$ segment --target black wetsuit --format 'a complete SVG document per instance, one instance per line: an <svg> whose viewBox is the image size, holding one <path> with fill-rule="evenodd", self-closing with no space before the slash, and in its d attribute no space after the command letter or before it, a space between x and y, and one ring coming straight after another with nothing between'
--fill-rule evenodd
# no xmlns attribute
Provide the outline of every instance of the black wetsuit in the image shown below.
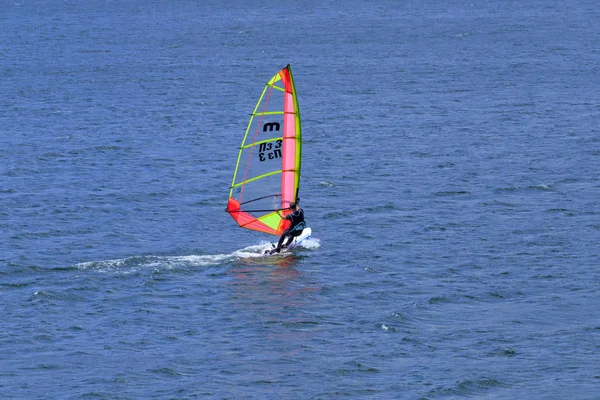
<svg viewBox="0 0 600 400"><path fill-rule="evenodd" d="M297 208L293 213L285 216L285 219L290 220L291 224L289 228L283 232L280 238L277 247L273 250L276 252L280 251L281 248L286 237L290 239L287 241L286 246L290 244L294 237L300 236L303 230L306 226L304 219L304 214L302 208Z"/></svg>

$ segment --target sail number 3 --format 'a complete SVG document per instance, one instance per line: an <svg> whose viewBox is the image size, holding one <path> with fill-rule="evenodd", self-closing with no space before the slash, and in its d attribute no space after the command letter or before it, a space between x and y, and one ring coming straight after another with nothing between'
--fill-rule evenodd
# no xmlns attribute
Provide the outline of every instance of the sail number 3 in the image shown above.
<svg viewBox="0 0 600 400"><path fill-rule="evenodd" d="M282 140L277 140L274 145L272 142L262 143L259 146L259 158L261 162L266 161L267 159L271 160L276 159L282 157L281 147L282 145Z"/></svg>

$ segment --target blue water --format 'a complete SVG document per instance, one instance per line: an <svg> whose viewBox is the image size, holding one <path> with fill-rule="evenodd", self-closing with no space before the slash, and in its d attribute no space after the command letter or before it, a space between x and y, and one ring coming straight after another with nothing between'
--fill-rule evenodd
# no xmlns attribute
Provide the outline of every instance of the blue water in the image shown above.
<svg viewBox="0 0 600 400"><path fill-rule="evenodd" d="M600 12L595 1L310 1L306 2L136 1L9 1L2 5L0 27L0 399L456 399L600 399L600 203L600 100ZM272 237L238 228L224 210L237 152L250 113L266 80L289 62L294 72L305 138L300 198L314 238L291 256L266 260L253 257Z"/></svg>

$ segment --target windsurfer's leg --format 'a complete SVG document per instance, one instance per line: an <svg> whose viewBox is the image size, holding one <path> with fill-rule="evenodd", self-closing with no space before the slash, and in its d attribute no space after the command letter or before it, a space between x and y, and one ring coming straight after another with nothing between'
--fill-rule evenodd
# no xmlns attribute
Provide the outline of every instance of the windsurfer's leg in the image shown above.
<svg viewBox="0 0 600 400"><path fill-rule="evenodd" d="M284 242L284 241L289 234L289 233L287 230L283 232L278 242L276 249L273 250L273 252L280 252L281 249Z"/></svg>
<svg viewBox="0 0 600 400"><path fill-rule="evenodd" d="M282 235L279 240L276 248L278 252L280 250L286 237L285 235Z"/></svg>
<svg viewBox="0 0 600 400"><path fill-rule="evenodd" d="M294 230L290 232L289 233L288 239L285 245L286 247L290 245L294 240L297 237L301 235L302 231L303 230Z"/></svg>

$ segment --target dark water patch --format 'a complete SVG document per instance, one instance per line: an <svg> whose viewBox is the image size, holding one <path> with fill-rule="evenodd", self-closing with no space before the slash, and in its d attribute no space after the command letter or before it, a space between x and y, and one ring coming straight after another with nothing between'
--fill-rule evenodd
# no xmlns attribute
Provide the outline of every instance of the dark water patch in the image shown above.
<svg viewBox="0 0 600 400"><path fill-rule="evenodd" d="M57 229L52 231L30 232L23 232L17 235L11 237L11 239L18 240L37 238L46 238L59 237L67 235L67 233L63 231Z"/></svg>
<svg viewBox="0 0 600 400"><path fill-rule="evenodd" d="M517 351L511 348L500 347L492 350L491 352L487 353L488 358L489 357L514 357L518 355Z"/></svg>
<svg viewBox="0 0 600 400"><path fill-rule="evenodd" d="M443 232L447 231L447 228L443 226L428 226L424 228L425 233L426 232Z"/></svg>
<svg viewBox="0 0 600 400"><path fill-rule="evenodd" d="M342 376L360 374L377 374L381 372L377 368L364 366L361 362L353 360L345 363L343 367L334 371L335 375Z"/></svg>
<svg viewBox="0 0 600 400"><path fill-rule="evenodd" d="M127 149L119 146L111 145L101 145L103 146L99 146L93 147L97 150L101 152L112 152L124 150L130 150L128 147Z"/></svg>
<svg viewBox="0 0 600 400"><path fill-rule="evenodd" d="M459 196L470 195L472 194L468 191L441 191L443 192L438 192L434 193L434 196L441 197L448 197Z"/></svg>
<svg viewBox="0 0 600 400"><path fill-rule="evenodd" d="M535 275L534 274L533 279L542 280L552 280L564 278L563 276L550 274L542 274L540 275Z"/></svg>
<svg viewBox="0 0 600 400"><path fill-rule="evenodd" d="M55 364L49 364L44 363L28 368L23 368L26 370L35 371L33 370L50 371L55 370L59 370L63 368L61 365Z"/></svg>
<svg viewBox="0 0 600 400"><path fill-rule="evenodd" d="M48 161L52 159L57 159L66 157L65 155L61 153L49 152L38 156L38 159L41 161Z"/></svg>
<svg viewBox="0 0 600 400"><path fill-rule="evenodd" d="M574 216L575 214L569 210L564 208L551 208L546 210L547 213L556 214L558 213L567 215L568 216Z"/></svg>
<svg viewBox="0 0 600 400"><path fill-rule="evenodd" d="M8 270L4 271L0 271L0 276L3 277L0 287L3 290L20 290L31 286L44 280L43 274L31 274L31 272L35 272L42 271L35 268L27 267L23 268L17 265L11 263Z"/></svg>
<svg viewBox="0 0 600 400"><path fill-rule="evenodd" d="M324 215L324 218L327 219L339 219L343 217L347 217L347 212L343 211L338 211L334 212L330 212Z"/></svg>
<svg viewBox="0 0 600 400"><path fill-rule="evenodd" d="M40 290L36 290L30 298L30 301L35 302L40 301L47 302L51 302L55 305L57 301L62 302L76 304L74 303L90 301L98 298L98 293L100 292L100 288L94 287L90 288L83 287L79 288L66 288L62 290L54 290L50 289Z"/></svg>
<svg viewBox="0 0 600 400"><path fill-rule="evenodd" d="M455 164L451 162L446 162L436 165L437 168L442 169L451 168L455 166Z"/></svg>
<svg viewBox="0 0 600 400"><path fill-rule="evenodd" d="M430 392L429 395L438 396L436 395L451 396L470 397L480 395L489 395L497 389L508 387L508 385L492 378L481 377L483 378L461 380L448 387L441 387Z"/></svg>
<svg viewBox="0 0 600 400"><path fill-rule="evenodd" d="M434 297L433 297L428 300L428 304L432 305L436 305L440 304L449 303L453 301L449 298L444 296L436 296Z"/></svg>
<svg viewBox="0 0 600 400"><path fill-rule="evenodd" d="M103 399L108 398L106 397L110 395L106 392L99 392L91 391L93 392L89 392L81 394L81 398L84 399Z"/></svg>
<svg viewBox="0 0 600 400"><path fill-rule="evenodd" d="M171 367L163 367L161 368L147 370L152 374L161 376L167 378L178 377L183 375L180 373L175 369Z"/></svg>
<svg viewBox="0 0 600 400"><path fill-rule="evenodd" d="M53 342L57 339L55 337L47 334L37 334L39 335L34 335L33 338L36 342Z"/></svg>
<svg viewBox="0 0 600 400"><path fill-rule="evenodd" d="M362 208L358 211L361 213L373 213L375 214L392 210L397 210L396 206L392 204L383 204L381 205L371 206Z"/></svg>

